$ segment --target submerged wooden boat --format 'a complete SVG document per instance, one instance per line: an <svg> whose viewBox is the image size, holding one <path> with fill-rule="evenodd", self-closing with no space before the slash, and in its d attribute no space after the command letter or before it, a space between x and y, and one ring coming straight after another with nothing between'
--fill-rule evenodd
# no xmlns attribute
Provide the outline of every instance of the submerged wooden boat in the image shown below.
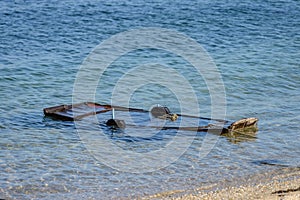
<svg viewBox="0 0 300 200"><path fill-rule="evenodd" d="M46 108L43 110L45 115L56 119L74 121L97 115L108 127L126 129L126 127L137 127L135 128L144 127L155 128L165 130L171 129L202 132L214 132L231 136L238 134L247 135L254 135L258 130L257 126L258 118L246 118L231 122L226 120L206 118L202 117L171 113L167 107L157 106L152 108L150 111L142 109L133 108L129 108L118 106L106 105L90 102L85 102L83 103L68 105L62 105ZM194 120L200 121L195 125L191 126L180 123L183 121L196 121ZM148 123L153 118L165 122L161 125ZM115 119L114 112L118 113L118 119ZM132 118L128 124L127 121L129 115ZM129 123L134 121L136 123Z"/></svg>

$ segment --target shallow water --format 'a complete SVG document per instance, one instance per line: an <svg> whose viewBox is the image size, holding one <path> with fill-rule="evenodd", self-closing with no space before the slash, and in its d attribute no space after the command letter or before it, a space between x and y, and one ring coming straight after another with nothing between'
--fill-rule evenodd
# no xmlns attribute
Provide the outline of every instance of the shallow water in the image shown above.
<svg viewBox="0 0 300 200"><path fill-rule="evenodd" d="M296 1L252 1L242 3L238 1L175 1L169 2L158 0L150 2L136 1L43 1L37 4L33 1L19 1L0 1L0 4L0 134L0 197L50 199L99 198L104 199L137 197L162 191L198 187L208 184L276 169L281 166L276 165L299 166L300 145L298 141L300 113L299 103L300 91L300 4ZM259 131L256 138L239 141L230 138L213 136L217 143L209 154L203 158L199 158L199 149L206 134L197 134L191 145L179 159L166 167L152 172L137 174L115 170L101 163L90 154L81 141L73 123L57 121L43 117L43 107L72 103L73 86L79 66L96 45L113 35L126 30L140 27L160 27L179 31L194 39L203 46L214 60L222 76L226 92L226 118L233 121L245 117L259 117ZM210 117L210 96L203 79L192 72L186 62L159 50L154 50L127 56L115 62L99 84L96 96L97 102L109 103L111 89L124 70L141 63L151 62L152 59L181 70L195 90L200 102L201 116ZM166 105L174 112L178 112L178 102L172 92L157 85L146 85L132 95L131 106L147 109L155 103ZM144 140L135 142L125 140L118 138L111 138L118 144L137 151L162 145L171 138L166 137L159 141ZM183 133L183 140L194 136L189 133ZM264 165L265 160L275 165Z"/></svg>

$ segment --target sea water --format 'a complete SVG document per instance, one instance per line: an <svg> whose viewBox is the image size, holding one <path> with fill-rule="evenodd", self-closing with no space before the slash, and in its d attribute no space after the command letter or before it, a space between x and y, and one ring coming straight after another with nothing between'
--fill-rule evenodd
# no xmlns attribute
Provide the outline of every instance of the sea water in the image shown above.
<svg viewBox="0 0 300 200"><path fill-rule="evenodd" d="M297 0L277 1L190 1L186 0L166 1L161 0L147 1L77 1L73 0L59 1L33 1L29 0L9 1L0 1L0 180L0 198L24 199L30 198L63 199L91 198L102 199L134 198L170 190L191 189L220 182L280 169L282 165L293 168L299 166L300 143L299 141L300 99L300 4ZM44 118L43 108L72 102L73 87L80 65L97 45L114 35L125 31L146 27L165 28L182 33L198 42L208 53L214 61L223 81L226 94L226 119L233 121L245 117L257 117L259 121L259 130L255 138L239 139L216 136L216 144L205 157L198 156L206 134L197 134L188 149L177 160L162 168L150 172L134 173L114 169L96 159L81 141L73 122L65 122ZM111 91L126 69L144 63L156 61L180 70L195 90L200 103L201 116L210 117L211 100L209 91L203 79L192 71L187 62L167 52L153 49L140 54L126 56L113 63L99 83L95 101L110 104ZM179 104L173 92L159 85L150 83L138 88L132 96L130 106L147 109L156 103L168 106L174 113L178 111ZM156 145L163 145L173 138L167 137L155 141L141 140L135 142L119 139L114 140L132 151L142 147L146 151ZM183 139L190 137L190 133L183 133ZM268 162L272 165L262 165ZM169 74L160 74L164 77Z"/></svg>

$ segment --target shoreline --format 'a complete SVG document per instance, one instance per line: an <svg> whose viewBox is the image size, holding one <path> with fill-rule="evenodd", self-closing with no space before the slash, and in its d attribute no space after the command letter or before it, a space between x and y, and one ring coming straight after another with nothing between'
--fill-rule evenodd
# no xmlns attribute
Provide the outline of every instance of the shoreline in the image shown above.
<svg viewBox="0 0 300 200"><path fill-rule="evenodd" d="M255 199L267 200L280 199L287 200L300 199L300 167L296 168L285 168L263 174L256 175L242 180L235 180L234 183L226 183L226 182L215 184L209 186L205 186L191 190L180 190L168 191L155 194L141 199L147 199L151 200L158 199L186 200L195 200L201 199L205 200L232 199Z"/></svg>

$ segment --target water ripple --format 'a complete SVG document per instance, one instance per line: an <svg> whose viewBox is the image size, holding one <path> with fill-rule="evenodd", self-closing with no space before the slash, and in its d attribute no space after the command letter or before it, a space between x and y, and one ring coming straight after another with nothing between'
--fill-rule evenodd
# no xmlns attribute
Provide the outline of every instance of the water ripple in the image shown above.
<svg viewBox="0 0 300 200"><path fill-rule="evenodd" d="M179 1L169 2L158 0L147 2L138 0L130 2L118 1L39 1L20 1L0 1L0 131L1 135L0 148L0 197L23 199L53 199L96 198L100 196L106 199L132 198L165 190L183 189L262 172L276 168L276 165L257 165L257 161L261 162L288 163L292 166L299 166L299 142L298 138L300 114L299 103L300 73L299 69L300 29L300 3L294 0L282 1L249 2L231 1ZM174 29L182 32L198 41L213 57L223 78L226 90L227 110L227 118L233 120L245 117L258 117L260 130L255 140L231 139L220 137L217 144L207 157L200 160L198 156L205 134L199 134L185 154L172 165L154 172L139 175L116 171L94 160L81 142L73 123L57 121L43 116L42 109L49 106L71 103L73 85L79 65L92 49L102 41L114 34L133 28L150 26ZM201 102L201 113L205 116L209 115L211 105L209 92L202 78L195 73L189 64L178 57L165 52L146 49L135 52L117 61L105 74L97 89L96 100L103 103L108 103L114 83L128 70L132 67L144 64L154 59L179 71L189 80ZM164 146L173 136L172 132L144 139L142 131L138 137L117 134L105 136L124 148L132 149L138 152L148 151ZM133 95L132 102L135 106L147 109L154 103L165 104L177 112L178 106L171 93L155 85L142 88ZM187 132L183 137L191 137Z"/></svg>

